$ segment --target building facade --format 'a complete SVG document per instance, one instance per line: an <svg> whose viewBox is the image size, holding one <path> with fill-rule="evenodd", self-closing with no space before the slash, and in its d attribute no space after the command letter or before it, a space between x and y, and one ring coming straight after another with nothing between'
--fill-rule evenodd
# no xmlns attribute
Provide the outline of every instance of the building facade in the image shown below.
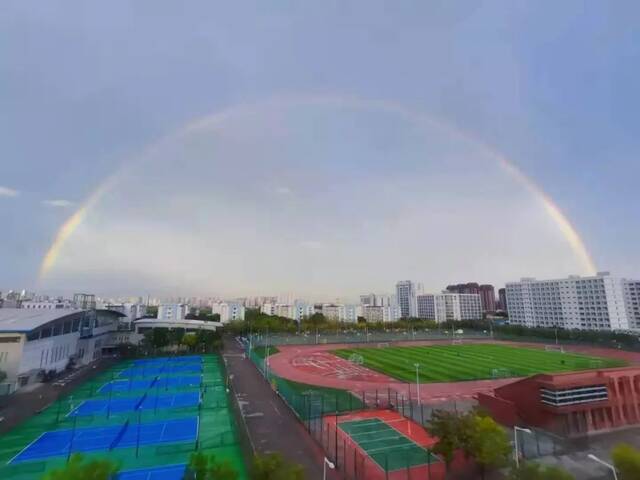
<svg viewBox="0 0 640 480"><path fill-rule="evenodd" d="M363 305L362 308L362 315L368 323L389 322L393 322L398 320L402 317L399 305L393 306L385 306Z"/></svg>
<svg viewBox="0 0 640 480"><path fill-rule="evenodd" d="M494 286L489 284L480 284L473 282L468 283L451 285L446 286L447 292L463 294L476 294L480 295L483 313L493 313L497 310Z"/></svg>
<svg viewBox="0 0 640 480"><path fill-rule="evenodd" d="M421 294L417 296L417 317L421 319L436 320L435 301L435 294Z"/></svg>
<svg viewBox="0 0 640 480"><path fill-rule="evenodd" d="M506 298L510 323L533 327L559 327L567 329L608 330L628 331L640 329L640 319L633 308L638 306L638 286L640 282L611 276L606 272L601 272L596 275L587 277L573 276L564 279L546 280L538 280L531 278L524 278L519 282L511 282L506 285Z"/></svg>
<svg viewBox="0 0 640 480"><path fill-rule="evenodd" d="M211 305L211 310L213 314L218 314L220 317L220 322L224 324L233 321L240 321L245 319L245 306L238 302L213 302Z"/></svg>
<svg viewBox="0 0 640 480"><path fill-rule="evenodd" d="M509 426L523 424L539 427L563 436L577 437L640 424L640 367L624 367L618 368L556 374L544 374L536 375L496 388L492 395L482 393L478 395L479 404L497 420Z"/></svg>
<svg viewBox="0 0 640 480"><path fill-rule="evenodd" d="M417 295L422 293L422 285L409 280L398 281L396 285L396 301L400 308L401 318L417 317Z"/></svg>
<svg viewBox="0 0 640 480"><path fill-rule="evenodd" d="M157 319L162 320L180 320L184 319L189 312L189 305L182 303L176 304L162 304L158 306Z"/></svg>

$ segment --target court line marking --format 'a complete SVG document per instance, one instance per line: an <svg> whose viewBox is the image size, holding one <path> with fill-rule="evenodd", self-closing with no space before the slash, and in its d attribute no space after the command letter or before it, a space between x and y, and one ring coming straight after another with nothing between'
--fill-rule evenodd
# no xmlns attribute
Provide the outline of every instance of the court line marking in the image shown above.
<svg viewBox="0 0 640 480"><path fill-rule="evenodd" d="M8 461L7 464L9 464L22 453L30 447L35 443L43 436L47 433L48 433L48 431L44 431L46 432L43 432L35 439L26 446L17 454Z"/></svg>

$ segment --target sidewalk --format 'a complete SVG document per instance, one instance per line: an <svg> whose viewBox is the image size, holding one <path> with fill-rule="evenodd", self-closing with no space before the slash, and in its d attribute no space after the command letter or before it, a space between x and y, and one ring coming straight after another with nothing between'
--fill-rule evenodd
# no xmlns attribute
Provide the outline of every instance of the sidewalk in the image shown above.
<svg viewBox="0 0 640 480"><path fill-rule="evenodd" d="M305 479L322 479L324 453L308 434L300 422L261 375L248 358L243 358L243 351L233 338L224 338L224 353L228 372L232 379L232 383L254 448L257 453L267 453L278 452L291 461L302 465L305 470ZM335 479L339 478L335 471L330 471L326 478Z"/></svg>

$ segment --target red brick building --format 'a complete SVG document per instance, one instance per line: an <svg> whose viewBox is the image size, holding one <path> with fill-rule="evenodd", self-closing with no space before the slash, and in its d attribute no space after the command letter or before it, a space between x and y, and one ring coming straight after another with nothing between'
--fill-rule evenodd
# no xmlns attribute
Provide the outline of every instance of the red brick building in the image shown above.
<svg viewBox="0 0 640 480"><path fill-rule="evenodd" d="M490 412L495 419L507 425L525 424L545 429L564 436L581 436L600 431L604 431L640 423L640 367L624 367L618 368L556 374L541 374L532 376L495 389L493 395L479 394L478 398L480 405Z"/></svg>

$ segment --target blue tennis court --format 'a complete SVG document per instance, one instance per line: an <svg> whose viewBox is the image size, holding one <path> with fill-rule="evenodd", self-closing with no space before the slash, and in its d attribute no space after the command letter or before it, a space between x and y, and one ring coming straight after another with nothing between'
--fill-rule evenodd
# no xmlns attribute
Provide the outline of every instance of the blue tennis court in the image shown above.
<svg viewBox="0 0 640 480"><path fill-rule="evenodd" d="M122 425L102 427L91 427L77 428L76 430L68 429L45 432L8 463L13 463L56 456L64 456L70 452L82 452L122 448L162 443L172 443L192 441L196 439L198 430L198 417L188 418L140 424L128 422Z"/></svg>
<svg viewBox="0 0 640 480"><path fill-rule="evenodd" d="M109 412L113 413L128 412L136 410L147 410L173 408L179 408L197 406L200 400L200 396L198 391L180 393L164 395L149 395L145 394L144 397L117 398L109 400L104 398L87 400L83 402L75 409L68 416L81 415L96 415ZM152 389L150 393L156 393Z"/></svg>
<svg viewBox="0 0 640 480"><path fill-rule="evenodd" d="M147 367L143 366L139 367L131 367L120 372L118 376L121 377L144 377L175 374L188 373L200 373L202 370L202 365L199 363L187 363L185 364L166 364L154 365Z"/></svg>
<svg viewBox="0 0 640 480"><path fill-rule="evenodd" d="M117 476L117 480L182 480L184 477L186 465L182 464L183 465L174 465L126 471L121 473Z"/></svg>
<svg viewBox="0 0 640 480"><path fill-rule="evenodd" d="M172 357L164 357L149 359L136 360L133 364L137 366L156 365L160 365L166 363L184 364L193 363L202 363L202 356L195 356Z"/></svg>
<svg viewBox="0 0 640 480"><path fill-rule="evenodd" d="M192 387L198 387L202 382L202 377L199 375L189 375L191 376L168 377L160 377L154 382L155 378L147 378L134 380L132 376L129 380L115 380L103 385L98 391L98 393L109 393L109 391L118 392L124 392L138 390L146 390L152 387L162 389Z"/></svg>

